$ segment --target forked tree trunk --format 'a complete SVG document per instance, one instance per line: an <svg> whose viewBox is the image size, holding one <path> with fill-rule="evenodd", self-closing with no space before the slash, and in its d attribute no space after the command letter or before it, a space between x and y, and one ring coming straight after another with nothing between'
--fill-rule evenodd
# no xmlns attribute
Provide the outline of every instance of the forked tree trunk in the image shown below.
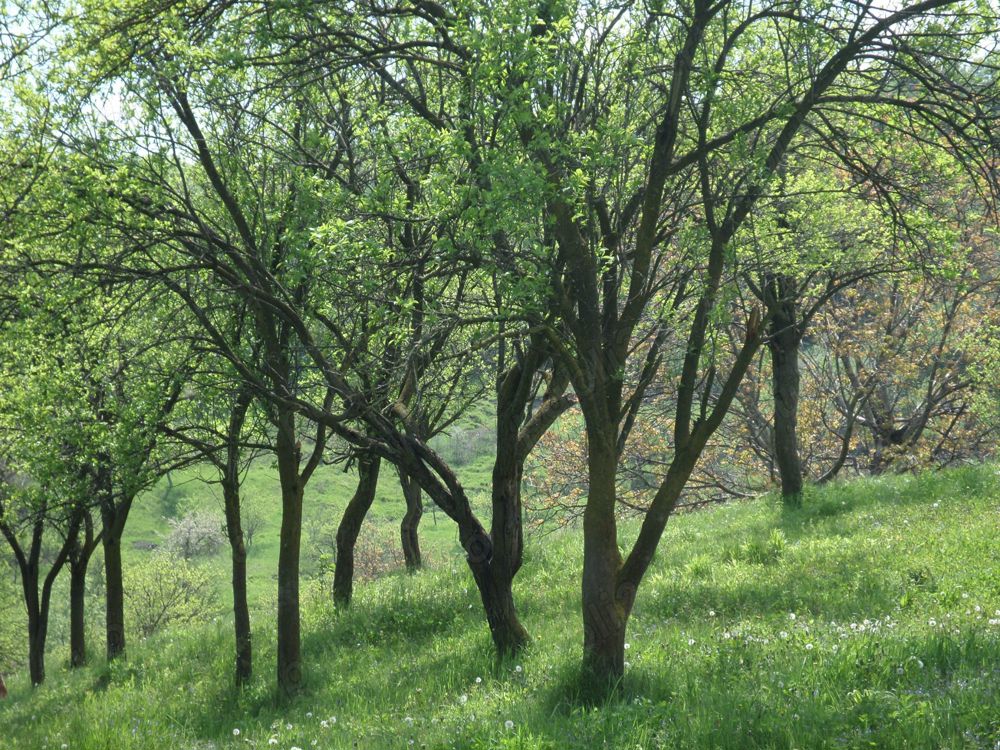
<svg viewBox="0 0 1000 750"><path fill-rule="evenodd" d="M278 415L275 447L282 497L282 520L280 532L278 570L277 630L277 679L280 690L289 695L298 692L302 684L299 583L303 490L300 473L301 447L296 441L294 413L283 409Z"/></svg>
<svg viewBox="0 0 1000 750"><path fill-rule="evenodd" d="M89 510L83 510L83 527L78 532L73 542L69 557L70 579L70 667L75 668L85 665L87 661L85 616L86 598L86 577L92 555L101 539L95 538L92 518Z"/></svg>
<svg viewBox="0 0 1000 750"><path fill-rule="evenodd" d="M349 605L352 597L354 574L354 559L356 543L363 523L375 497L381 462L379 457L371 455L362 455L357 462L358 482L356 490L344 511L336 536L337 549L332 593L334 601L341 606Z"/></svg>
<svg viewBox="0 0 1000 750"><path fill-rule="evenodd" d="M420 569L422 565L418 531L423 512L421 487L404 470L399 469L399 477L402 491L404 496L406 507L400 526L401 543L406 569L411 573Z"/></svg>
<svg viewBox="0 0 1000 750"><path fill-rule="evenodd" d="M111 474L106 462L101 462L102 467L97 482L101 496L101 514L102 526L101 539L104 555L106 622L106 651L108 662L124 654L126 647L124 603L125 596L123 578L121 541L133 499L132 497L123 497L116 502L114 495Z"/></svg>
<svg viewBox="0 0 1000 750"><path fill-rule="evenodd" d="M33 686L41 685L45 679L45 667L44 658L46 634L46 624L42 617L38 590L39 586L39 576L37 565L29 565L27 569L22 568L21 573L23 587L28 618L28 647L29 675Z"/></svg>

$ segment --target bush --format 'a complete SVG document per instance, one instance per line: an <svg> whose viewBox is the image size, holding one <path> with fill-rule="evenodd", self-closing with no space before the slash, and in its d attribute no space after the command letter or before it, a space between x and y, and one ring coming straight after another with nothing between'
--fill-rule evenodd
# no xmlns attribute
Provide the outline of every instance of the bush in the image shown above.
<svg viewBox="0 0 1000 750"><path fill-rule="evenodd" d="M148 561L126 568L124 578L127 612L131 624L145 639L170 624L183 624L207 619L216 606L215 593L208 574L185 559L162 552L156 552L149 556Z"/></svg>
<svg viewBox="0 0 1000 750"><path fill-rule="evenodd" d="M221 522L214 514L204 511L194 511L185 515L180 519L169 519L170 530L163 546L164 550L174 556L187 560L199 557L212 555L219 551L224 542Z"/></svg>

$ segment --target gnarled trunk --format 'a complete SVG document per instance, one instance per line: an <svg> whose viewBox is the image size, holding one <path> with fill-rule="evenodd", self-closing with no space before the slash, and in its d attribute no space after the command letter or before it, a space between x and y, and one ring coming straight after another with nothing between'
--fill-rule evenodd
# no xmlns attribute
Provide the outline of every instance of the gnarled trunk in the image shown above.
<svg viewBox="0 0 1000 750"><path fill-rule="evenodd" d="M337 549L333 587L333 599L339 605L348 606L352 597L354 574L354 555L357 539L367 513L370 508L375 496L381 463L381 459L376 455L361 455L357 463L358 481L356 490L344 511L336 536Z"/></svg>
<svg viewBox="0 0 1000 750"><path fill-rule="evenodd" d="M406 509L400 525L401 544L406 568L409 572L414 572L420 569L422 565L418 531L419 525L423 514L422 493L419 485L404 470L400 469L399 474L400 482L406 505Z"/></svg>

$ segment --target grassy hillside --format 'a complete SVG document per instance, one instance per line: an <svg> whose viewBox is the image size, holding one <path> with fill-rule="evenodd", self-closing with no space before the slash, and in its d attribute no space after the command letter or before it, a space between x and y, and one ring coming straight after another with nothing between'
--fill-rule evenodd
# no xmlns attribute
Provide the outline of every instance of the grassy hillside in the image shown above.
<svg viewBox="0 0 1000 750"><path fill-rule="evenodd" d="M49 683L32 695L23 677L12 681L12 698L0 707L0 748L303 748L854 748L995 748L1000 742L1000 487L993 466L936 474L858 482L815 491L801 512L785 513L769 498L673 518L640 596L630 628L628 676L619 697L596 705L585 705L574 692L581 637L579 597L580 534L574 529L528 540L527 562L515 591L534 644L517 662L495 664L473 584L456 547L441 548L432 569L414 577L396 574L360 586L350 613L333 612L321 583L307 585L305 615L306 693L289 704L273 694L273 625L270 611L256 617L256 679L241 695L230 688L231 638L228 621L176 629L131 647L128 661L69 674L58 666L62 653L51 655Z"/></svg>

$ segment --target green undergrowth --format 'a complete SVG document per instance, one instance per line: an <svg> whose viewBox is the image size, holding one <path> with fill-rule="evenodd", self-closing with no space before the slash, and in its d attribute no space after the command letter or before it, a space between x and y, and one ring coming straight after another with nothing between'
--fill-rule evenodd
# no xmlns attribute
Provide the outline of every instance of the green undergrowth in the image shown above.
<svg viewBox="0 0 1000 750"><path fill-rule="evenodd" d="M20 675L11 680L11 699L0 705L0 749L71 748L78 750L291 748L987 748L1000 748L1000 502L994 466L862 481L811 490L801 510L786 511L771 497L672 518L638 599L629 630L626 679L614 695L598 702L580 700L578 666L582 633L579 612L580 530L574 528L528 540L526 564L516 583L516 598L534 642L520 658L496 664L471 576L456 553L438 555L433 568L414 576L395 574L358 586L355 603L347 613L333 610L321 580L304 585L304 693L293 700L281 700L274 692L274 628L271 610L261 605L254 616L256 677L241 693L231 687L231 634L229 620L168 631L131 647L127 661L67 672L52 653L47 684L33 693ZM623 541L638 529L627 522Z"/></svg>

